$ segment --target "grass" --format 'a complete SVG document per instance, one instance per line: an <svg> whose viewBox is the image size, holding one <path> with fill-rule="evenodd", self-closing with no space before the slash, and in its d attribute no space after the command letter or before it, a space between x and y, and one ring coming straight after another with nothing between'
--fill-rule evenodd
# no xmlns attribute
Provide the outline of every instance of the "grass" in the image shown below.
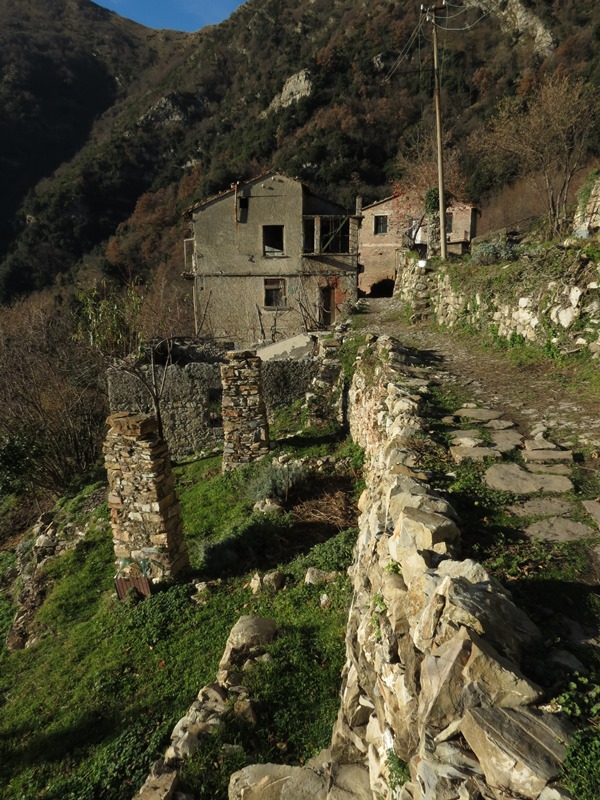
<svg viewBox="0 0 600 800"><path fill-rule="evenodd" d="M219 458L206 458L175 469L188 541L197 556L194 567L221 579L212 583L200 606L191 601L192 585L176 585L156 593L142 603L118 602L113 591L113 550L105 503L90 511L98 486L91 486L59 505L60 525L89 523L86 537L71 551L49 562L44 571L52 586L38 614L39 642L25 651L0 653L0 799L5 800L129 800L143 782L151 764L163 753L174 724L185 713L202 685L212 682L230 629L241 614L257 613L275 618L281 632L270 648L272 660L248 676L249 689L261 704L258 725L252 729L229 715L216 736L209 739L185 768L185 785L200 798L225 799L230 772L250 759L301 762L328 744L337 709L350 589L346 574L357 530L319 532L319 537L332 537L315 545L315 537L294 528L289 514L274 518L252 514L251 484L265 467L259 464L222 476ZM253 596L247 584L255 568L279 565L287 577L286 590ZM302 579L308 566L341 571L337 581L327 586L330 605L321 609L322 587L306 586ZM334 437L327 447L338 448L350 462L349 473L360 468L360 452ZM13 610L7 596L0 605L0 625L5 625ZM10 569L12 558L3 554L0 569ZM222 747L240 744L243 750Z"/></svg>

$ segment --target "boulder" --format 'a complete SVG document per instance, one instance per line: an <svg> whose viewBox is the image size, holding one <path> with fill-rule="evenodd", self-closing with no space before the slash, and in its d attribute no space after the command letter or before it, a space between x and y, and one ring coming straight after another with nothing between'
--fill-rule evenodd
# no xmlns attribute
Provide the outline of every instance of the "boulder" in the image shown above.
<svg viewBox="0 0 600 800"><path fill-rule="evenodd" d="M230 780L227 800L295 800L326 800L327 794L327 783L325 777L310 769L272 764L254 764L232 774Z"/></svg>
<svg viewBox="0 0 600 800"><path fill-rule="evenodd" d="M245 615L241 617L232 629L227 640L224 652L220 662L217 677L218 682L222 684L226 682L228 671L236 667L240 668L242 664L250 655L255 655L274 638L277 628L275 621L271 619Z"/></svg>
<svg viewBox="0 0 600 800"><path fill-rule="evenodd" d="M308 585L326 585L335 582L338 576L338 572L328 572L312 567L311 567L306 571L304 582Z"/></svg>

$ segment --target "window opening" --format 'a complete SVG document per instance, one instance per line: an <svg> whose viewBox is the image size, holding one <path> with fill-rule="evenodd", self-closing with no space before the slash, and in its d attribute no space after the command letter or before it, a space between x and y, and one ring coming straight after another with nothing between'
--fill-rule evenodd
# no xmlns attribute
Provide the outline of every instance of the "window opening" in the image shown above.
<svg viewBox="0 0 600 800"><path fill-rule="evenodd" d="M348 217L321 217L321 253L350 253L350 225Z"/></svg>
<svg viewBox="0 0 600 800"><path fill-rule="evenodd" d="M223 394L222 389L209 388L208 397L208 421L209 427L222 427L222 398Z"/></svg>
<svg viewBox="0 0 600 800"><path fill-rule="evenodd" d="M284 225L265 225L263 228L263 252L264 256L272 257L281 256L284 254Z"/></svg>
<svg viewBox="0 0 600 800"><path fill-rule="evenodd" d="M264 279L264 308L278 308L286 306L285 279Z"/></svg>
<svg viewBox="0 0 600 800"><path fill-rule="evenodd" d="M374 234L376 235L387 234L388 230L388 215L374 215Z"/></svg>
<svg viewBox="0 0 600 800"><path fill-rule="evenodd" d="M303 225L303 252L309 254L315 252L315 223L314 219L305 219Z"/></svg>

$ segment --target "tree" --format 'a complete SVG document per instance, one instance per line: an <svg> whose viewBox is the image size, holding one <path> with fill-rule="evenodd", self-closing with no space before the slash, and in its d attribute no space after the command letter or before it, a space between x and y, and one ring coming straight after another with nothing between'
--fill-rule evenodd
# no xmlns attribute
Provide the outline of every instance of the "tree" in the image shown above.
<svg viewBox="0 0 600 800"><path fill-rule="evenodd" d="M100 366L97 359L90 359L89 352L74 341L74 325L69 309L46 293L23 300L0 312L0 402L3 411L0 421L0 494L31 484L58 493L86 474L97 462L106 417L105 394Z"/></svg>
<svg viewBox="0 0 600 800"><path fill-rule="evenodd" d="M413 238L427 215L439 217L437 143L435 131L418 128L411 142L400 151L396 159L396 167L400 176L394 187L394 193L397 198L397 212L403 218L407 229L411 228ZM450 145L452 137L450 131L444 131L442 137L444 164L444 182L446 207L451 198L465 198L465 180L461 168L459 151ZM419 226L412 224L415 219L420 220Z"/></svg>
<svg viewBox="0 0 600 800"><path fill-rule="evenodd" d="M469 148L500 181L517 176L525 178L535 189L543 202L550 231L555 235L563 234L568 220L567 210L573 178L585 165L590 148L592 133L598 120L599 106L598 92L588 84L557 72L544 78L528 95L504 99L497 107L496 113L485 127L474 132L469 139Z"/></svg>
<svg viewBox="0 0 600 800"><path fill-rule="evenodd" d="M173 344L177 330L172 327L182 320L177 307L166 302L156 306L152 302L165 301L168 293L162 284L154 287L152 295L144 295L140 287L131 285L120 291L109 291L106 285L90 294L79 296L79 340L87 343L93 353L101 357L107 367L117 369L134 377L144 388L149 395L157 422L159 434L164 437L161 407L161 401L164 391L167 369L173 362ZM170 297L175 303L179 299Z"/></svg>

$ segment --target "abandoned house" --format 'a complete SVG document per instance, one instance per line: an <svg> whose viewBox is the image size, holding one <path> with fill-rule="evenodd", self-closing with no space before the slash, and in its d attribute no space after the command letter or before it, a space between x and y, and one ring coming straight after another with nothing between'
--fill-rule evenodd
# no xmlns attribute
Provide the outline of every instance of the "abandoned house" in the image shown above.
<svg viewBox="0 0 600 800"><path fill-rule="evenodd" d="M264 341L275 341L311 330L328 328L335 321L343 303L356 301L357 290L358 214L348 214L341 206L316 196L301 182L272 171L247 182L234 184L229 190L189 208L193 236L185 242L186 276L193 280L197 332L218 340L233 340L237 348Z"/></svg>
<svg viewBox="0 0 600 800"><path fill-rule="evenodd" d="M406 252L414 249L424 256L428 255L428 220L424 208L395 194L363 208L359 237L359 248L361 267L358 286L361 293L377 296L391 295L396 275L403 265ZM471 205L453 202L448 208L446 214L446 236L448 253L462 254L467 249L475 233L476 209Z"/></svg>

